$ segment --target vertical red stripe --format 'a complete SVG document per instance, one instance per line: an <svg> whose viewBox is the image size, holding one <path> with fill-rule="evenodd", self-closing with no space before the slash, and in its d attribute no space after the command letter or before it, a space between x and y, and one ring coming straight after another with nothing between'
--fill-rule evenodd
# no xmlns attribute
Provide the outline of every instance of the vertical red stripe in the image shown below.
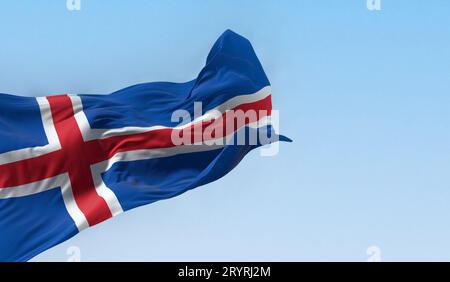
<svg viewBox="0 0 450 282"><path fill-rule="evenodd" d="M62 159L67 167L74 196L76 203L85 216L90 226L94 225L112 217L112 215L106 202L103 198L98 195L95 188L90 168L90 163L89 159L91 152L87 152L82 135L75 118L71 101L69 97L65 95L48 97L55 126L61 145Z"/></svg>

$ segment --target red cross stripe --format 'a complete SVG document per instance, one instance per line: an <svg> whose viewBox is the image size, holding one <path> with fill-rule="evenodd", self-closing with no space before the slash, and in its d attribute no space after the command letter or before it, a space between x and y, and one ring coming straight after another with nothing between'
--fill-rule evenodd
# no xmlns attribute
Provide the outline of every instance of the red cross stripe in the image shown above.
<svg viewBox="0 0 450 282"><path fill-rule="evenodd" d="M23 185L35 183L62 175L67 173L73 199L78 209L84 216L89 226L97 224L113 216L112 205L111 201L99 192L93 172L92 167L96 164L110 160L119 153L133 151L175 147L171 137L174 130L182 130L175 128L162 128L130 134L123 134L90 140L84 140L83 130L92 130L82 128L76 118L73 101L69 95L46 96L49 105L54 128L60 144L60 148L47 153L36 156L31 155L19 160L7 161L0 162L0 192L6 195L8 191L23 189ZM232 109L245 111L249 110L264 111L270 115L271 103L270 94L262 99L248 103L241 103ZM202 128L210 125L213 121L201 121ZM225 112L220 118L225 124L228 120ZM258 120L265 115L260 113L256 118ZM229 133L216 134L216 138ZM248 120L247 124L256 120ZM189 125L193 129L195 124Z"/></svg>

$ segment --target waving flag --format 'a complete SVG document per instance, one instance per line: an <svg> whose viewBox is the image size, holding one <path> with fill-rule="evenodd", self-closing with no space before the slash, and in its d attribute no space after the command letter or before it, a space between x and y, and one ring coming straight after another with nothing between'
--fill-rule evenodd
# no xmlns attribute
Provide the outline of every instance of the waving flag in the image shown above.
<svg viewBox="0 0 450 282"><path fill-rule="evenodd" d="M251 149L274 141L260 136L276 136L270 122L271 108L271 91L269 82L249 42L244 38L227 30L216 42L207 58L206 65L195 80L185 83L158 82L135 85L107 95L62 95L32 98L0 94L0 261L24 261L92 226L130 209L181 194L186 191L213 181L228 173ZM234 111L245 113L252 111L257 114L245 116L243 124L237 120L237 115L230 115ZM202 114L194 117L199 101L202 107ZM258 137L254 143L250 142L251 133ZM188 116L194 116L193 120L180 122ZM242 132L245 143L237 140Z"/></svg>

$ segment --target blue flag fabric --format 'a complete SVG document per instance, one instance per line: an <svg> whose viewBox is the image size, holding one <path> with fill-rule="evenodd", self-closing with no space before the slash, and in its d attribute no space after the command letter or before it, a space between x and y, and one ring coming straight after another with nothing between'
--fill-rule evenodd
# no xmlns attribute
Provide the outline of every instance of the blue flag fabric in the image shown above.
<svg viewBox="0 0 450 282"><path fill-rule="evenodd" d="M278 139L271 122L271 93L270 84L248 40L231 31L226 31L219 38L208 55L206 64L196 79L185 83L158 82L135 85L107 95L62 95L42 97L22 97L4 94L0 94L0 261L26 261L49 248L68 239L87 227L97 224L124 211L160 200L173 197L186 191L218 179L234 168L250 150ZM239 122L237 115L231 116L233 110L244 114L243 122ZM200 101L202 109L201 114L195 113ZM281 135L281 140L289 140Z"/></svg>

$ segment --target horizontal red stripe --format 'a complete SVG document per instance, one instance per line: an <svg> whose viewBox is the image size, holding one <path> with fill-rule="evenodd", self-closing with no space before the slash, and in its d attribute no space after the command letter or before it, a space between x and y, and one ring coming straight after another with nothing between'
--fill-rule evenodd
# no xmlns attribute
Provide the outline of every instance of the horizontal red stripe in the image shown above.
<svg viewBox="0 0 450 282"><path fill-rule="evenodd" d="M203 134L206 128L215 128L224 130L217 130L212 138L220 138L228 135L247 124L255 122L263 117L271 114L271 95L261 100L252 103L242 104L234 108L233 111L241 110L245 113L251 110L255 111L255 115L249 119L240 124L230 113L223 113L222 116L215 120L199 123L191 126L185 129L171 129L173 128L160 129L138 134L117 136L85 142L90 148L92 164L104 161L109 159L119 152L147 149L167 148L176 146L172 140L172 133L176 131L177 136L182 136L183 132L190 131L191 135L191 144L194 140L205 141ZM195 130L196 126L201 127L201 130Z"/></svg>
<svg viewBox="0 0 450 282"><path fill-rule="evenodd" d="M0 165L0 188L16 186L38 181L58 175L67 171L66 162L56 161L54 160L62 160L63 156L61 150L58 151L52 152L45 155L11 163Z"/></svg>
<svg viewBox="0 0 450 282"><path fill-rule="evenodd" d="M120 152L135 150L172 147L175 146L172 141L172 132L179 129L169 129L160 129L138 134L117 136L84 142L84 148L77 153L77 158L82 158L91 165L111 158L116 154ZM66 158L66 154L60 150L45 155L12 163L0 165L0 188L12 187L34 182L47 178L55 176L68 171L70 161ZM220 128L220 124L224 130L218 131L211 137L218 138L230 134L231 127L229 125L232 121L236 130L245 125L256 121L265 116L266 114L259 111L266 111L269 116L271 112L271 97L270 95L265 98L255 102L242 104L232 109L235 111L240 110L245 113L251 110L257 111L254 118L246 120L244 124L238 124L229 114L225 113L219 118L215 120L201 123L203 136L204 130L210 126ZM70 136L72 131L79 132L78 125L72 122L63 121L66 119L72 119L67 116L57 121L64 125L60 130ZM189 129L194 137L195 135L194 127L198 125L192 125ZM68 103L64 103L64 108L69 107ZM201 135L199 139L204 141ZM53 100L50 96L48 100Z"/></svg>

